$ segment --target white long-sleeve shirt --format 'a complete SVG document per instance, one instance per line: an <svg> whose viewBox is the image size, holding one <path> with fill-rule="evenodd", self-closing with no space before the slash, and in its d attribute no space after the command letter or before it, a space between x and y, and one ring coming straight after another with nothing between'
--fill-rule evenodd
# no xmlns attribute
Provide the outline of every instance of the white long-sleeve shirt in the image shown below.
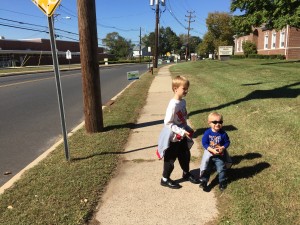
<svg viewBox="0 0 300 225"><path fill-rule="evenodd" d="M171 99L168 105L164 121L164 124L170 128L175 134L180 134L178 135L184 136L185 129L187 126L187 117L186 102L184 99L178 100L175 99ZM177 141L175 137L173 141Z"/></svg>

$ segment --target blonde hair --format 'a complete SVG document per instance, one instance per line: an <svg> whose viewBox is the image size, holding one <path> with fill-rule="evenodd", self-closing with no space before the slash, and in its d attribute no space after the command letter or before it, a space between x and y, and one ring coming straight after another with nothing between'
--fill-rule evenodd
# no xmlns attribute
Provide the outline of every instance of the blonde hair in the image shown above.
<svg viewBox="0 0 300 225"><path fill-rule="evenodd" d="M185 86L189 87L190 84L188 79L183 76L175 76L177 77L173 78L172 83L172 89L174 92L176 87L177 88L182 85Z"/></svg>
<svg viewBox="0 0 300 225"><path fill-rule="evenodd" d="M209 114L208 117L208 122L210 122L210 118L216 116L216 117L220 117L221 120L223 120L223 115L221 113L215 112L213 112Z"/></svg>

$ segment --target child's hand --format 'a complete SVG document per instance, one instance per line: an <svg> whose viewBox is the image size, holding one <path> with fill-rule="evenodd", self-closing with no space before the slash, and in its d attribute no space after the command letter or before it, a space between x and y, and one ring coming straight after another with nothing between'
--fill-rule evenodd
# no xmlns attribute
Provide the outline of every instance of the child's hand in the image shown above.
<svg viewBox="0 0 300 225"><path fill-rule="evenodd" d="M185 131L184 134L188 139L192 139L193 132L190 133L190 132Z"/></svg>
<svg viewBox="0 0 300 225"><path fill-rule="evenodd" d="M207 150L209 151L214 155L219 155L219 153L217 149L210 147L209 146Z"/></svg>
<svg viewBox="0 0 300 225"><path fill-rule="evenodd" d="M222 146L219 146L214 149L219 153L217 154L223 154L224 149L226 149Z"/></svg>
<svg viewBox="0 0 300 225"><path fill-rule="evenodd" d="M213 149L213 154L215 155L219 155L220 153L218 149Z"/></svg>

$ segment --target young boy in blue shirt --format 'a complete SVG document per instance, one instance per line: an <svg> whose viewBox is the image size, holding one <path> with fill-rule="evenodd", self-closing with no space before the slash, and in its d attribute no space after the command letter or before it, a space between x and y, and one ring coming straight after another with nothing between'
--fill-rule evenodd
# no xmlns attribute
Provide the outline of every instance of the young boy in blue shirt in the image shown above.
<svg viewBox="0 0 300 225"><path fill-rule="evenodd" d="M219 184L219 188L221 191L225 190L227 186L226 169L232 165L232 161L228 153L227 149L230 145L230 141L229 137L226 132L222 129L223 127L223 117L220 113L214 112L209 114L208 119L208 123L210 128L206 130L202 138L202 144L204 148L204 154L203 154L200 166L200 186L205 190L207 187L207 183L208 183L211 171L212 163L214 163L216 167L218 174Z"/></svg>

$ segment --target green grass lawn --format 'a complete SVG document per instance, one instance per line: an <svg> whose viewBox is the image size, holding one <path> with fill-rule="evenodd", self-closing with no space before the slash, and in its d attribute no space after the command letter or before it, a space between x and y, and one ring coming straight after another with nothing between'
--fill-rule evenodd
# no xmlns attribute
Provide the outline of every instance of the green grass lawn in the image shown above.
<svg viewBox="0 0 300 225"><path fill-rule="evenodd" d="M298 189L300 185L300 156L299 152L300 124L300 62L260 60L245 60L211 61L202 61L179 64L171 69L173 75L185 75L191 82L187 102L190 119L196 131L199 142L207 125L207 115L213 111L221 112L224 116L224 127L230 136L231 144L229 150L234 162L234 166L228 173L230 184L224 193L216 192L219 199L219 206L220 213L219 218L211 224L300 224L300 193Z"/></svg>
<svg viewBox="0 0 300 225"><path fill-rule="evenodd" d="M19 67L1 68L0 69L0 77L11 73L26 73L39 71L40 72L53 71L53 66L49 65L47 66L43 65L41 66L37 66ZM60 65L59 68L61 70L78 69L80 69L80 64L72 64L70 65Z"/></svg>

